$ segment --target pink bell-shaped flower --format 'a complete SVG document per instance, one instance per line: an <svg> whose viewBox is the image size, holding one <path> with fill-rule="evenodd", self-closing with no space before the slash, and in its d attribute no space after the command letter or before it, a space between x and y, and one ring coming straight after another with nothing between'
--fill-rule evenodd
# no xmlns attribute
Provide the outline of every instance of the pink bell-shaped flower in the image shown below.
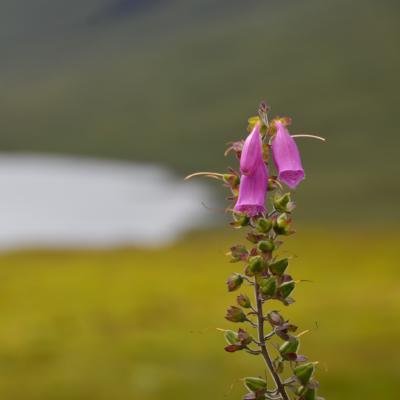
<svg viewBox="0 0 400 400"><path fill-rule="evenodd" d="M241 155L240 163L240 167L242 174L240 182L238 199L234 208L236 211L243 212L251 217L266 211L265 206L268 178L268 170L263 160L262 151L262 143L260 133L260 124L256 124L252 132L245 141Z"/></svg>
<svg viewBox="0 0 400 400"><path fill-rule="evenodd" d="M294 190L305 177L304 169L303 169L299 151L295 141L289 133L285 125L281 121L277 121L275 124L277 131L272 141L272 153L275 165L278 171L278 179Z"/></svg>

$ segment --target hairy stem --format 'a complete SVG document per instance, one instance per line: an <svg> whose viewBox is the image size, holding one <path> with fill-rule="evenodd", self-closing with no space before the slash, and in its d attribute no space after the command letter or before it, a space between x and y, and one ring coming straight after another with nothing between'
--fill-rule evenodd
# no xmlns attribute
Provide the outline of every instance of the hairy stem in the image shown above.
<svg viewBox="0 0 400 400"><path fill-rule="evenodd" d="M267 348L265 340L264 327L264 322L263 307L262 300L260 294L260 289L259 285L255 279L255 293L257 308L258 331L259 343L262 355L276 385L277 392L278 392L283 400L290 400L287 394L284 386L281 380L274 367Z"/></svg>

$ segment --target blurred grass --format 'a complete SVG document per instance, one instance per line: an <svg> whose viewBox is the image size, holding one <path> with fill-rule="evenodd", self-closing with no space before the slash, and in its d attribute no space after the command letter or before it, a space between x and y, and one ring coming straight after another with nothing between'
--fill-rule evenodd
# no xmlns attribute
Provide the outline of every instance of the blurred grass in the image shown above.
<svg viewBox="0 0 400 400"><path fill-rule="evenodd" d="M237 399L244 392L238 379L249 374L263 374L261 360L242 354L227 354L222 349L224 342L216 327L232 327L223 318L226 305L233 304L235 295L226 294L224 280L238 265L228 263L224 253L230 244L237 242L237 235L215 230L191 235L172 247L160 250L123 249L106 251L30 251L1 254L0 260L0 397L8 400L31 399L195 399ZM322 384L322 393L329 399L398 399L400 394L399 370L400 296L397 283L400 275L397 263L399 233L394 230L373 228L356 231L348 228L344 234L337 230L298 226L299 233L285 245L285 250L296 256L291 263L291 271L296 278L311 279L314 283L304 283L296 291L296 304L282 311L303 329L310 329L311 333L303 337L302 353L320 361L318 376Z"/></svg>

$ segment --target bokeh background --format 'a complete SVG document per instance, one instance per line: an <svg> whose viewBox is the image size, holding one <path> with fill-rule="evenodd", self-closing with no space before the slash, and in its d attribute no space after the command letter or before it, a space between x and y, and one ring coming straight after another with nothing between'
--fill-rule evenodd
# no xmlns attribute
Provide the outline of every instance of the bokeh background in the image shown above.
<svg viewBox="0 0 400 400"><path fill-rule="evenodd" d="M400 294L398 287L400 173L398 120L400 53L400 4L391 0L218 0L0 0L0 184L0 397L10 399L238 399L243 393L239 377L262 373L262 362L243 354L229 355L223 351L224 340L215 328L229 328L222 316L235 297L226 293L224 281L232 270L223 253L241 237L224 226L224 193L215 182L182 182L182 177L196 170L225 170L228 165L236 167L235 159L222 157L227 142L245 137L247 117L255 114L259 101L266 99L275 115L293 117L292 133L315 133L327 138L327 144L299 138L307 179L296 192L296 235L289 239L284 250L295 256L290 269L297 278L313 280L296 289L296 304L283 312L310 334L304 336L302 352L319 361L318 376L326 399L400 399Z"/></svg>

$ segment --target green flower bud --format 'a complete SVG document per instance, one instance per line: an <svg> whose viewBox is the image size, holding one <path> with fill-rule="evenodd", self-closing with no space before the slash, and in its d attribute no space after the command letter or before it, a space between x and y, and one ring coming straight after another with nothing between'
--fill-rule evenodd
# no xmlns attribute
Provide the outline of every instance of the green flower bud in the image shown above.
<svg viewBox="0 0 400 400"><path fill-rule="evenodd" d="M298 365L298 366L294 368L294 373L295 375L302 385L306 385L310 380L314 372L315 368L314 364L312 363L308 363L306 364Z"/></svg>
<svg viewBox="0 0 400 400"><path fill-rule="evenodd" d="M243 378L244 384L247 389L252 392L256 392L267 388L267 384L266 380L261 378L255 377L245 377L247 378Z"/></svg>
<svg viewBox="0 0 400 400"><path fill-rule="evenodd" d="M260 256L254 256L250 258L248 267L250 272L254 274L261 273L264 267L264 261L262 257Z"/></svg>
<svg viewBox="0 0 400 400"><path fill-rule="evenodd" d="M277 234L286 235L290 234L291 233L290 228L291 220L289 216L285 213L283 213L276 219L273 226L274 230Z"/></svg>
<svg viewBox="0 0 400 400"><path fill-rule="evenodd" d="M296 353L299 347L299 343L300 345L298 338L291 336L289 340L283 343L279 349L279 352L283 355L291 353Z"/></svg>
<svg viewBox="0 0 400 400"><path fill-rule="evenodd" d="M293 281L290 281L282 283L279 288L279 294L283 297L281 298L285 299L292 293L295 288L295 282Z"/></svg>
<svg viewBox="0 0 400 400"><path fill-rule="evenodd" d="M257 246L260 251L263 252L271 252L275 249L275 245L273 241L271 240L262 240L264 241L260 241Z"/></svg>
<svg viewBox="0 0 400 400"><path fill-rule="evenodd" d="M291 197L290 193L285 193L284 195L280 196L276 195L273 199L274 208L279 212L291 212L295 207L294 203L291 201Z"/></svg>
<svg viewBox="0 0 400 400"><path fill-rule="evenodd" d="M249 308L251 307L251 303L250 298L246 295L240 294L237 298L237 302L241 307L245 308Z"/></svg>
<svg viewBox="0 0 400 400"><path fill-rule="evenodd" d="M235 306L231 306L227 311L225 318L229 321L234 322L243 322L247 320L247 318L245 314L241 308Z"/></svg>
<svg viewBox="0 0 400 400"><path fill-rule="evenodd" d="M269 268L272 274L273 273L275 275L281 276L285 271L288 265L288 259L286 258L281 260L280 260L273 263L269 265Z"/></svg>
<svg viewBox="0 0 400 400"><path fill-rule="evenodd" d="M243 277L240 275L235 273L230 276L227 281L228 291L231 292L236 290L240 288L243 282Z"/></svg>
<svg viewBox="0 0 400 400"><path fill-rule="evenodd" d="M260 283L260 288L261 292L264 296L268 296L272 297L275 295L277 284L276 286L276 281L274 277L269 277L271 278L263 279Z"/></svg>
<svg viewBox="0 0 400 400"><path fill-rule="evenodd" d="M272 226L272 222L269 219L261 218L257 220L256 227L257 231L261 232L262 233L267 233L271 230Z"/></svg>

